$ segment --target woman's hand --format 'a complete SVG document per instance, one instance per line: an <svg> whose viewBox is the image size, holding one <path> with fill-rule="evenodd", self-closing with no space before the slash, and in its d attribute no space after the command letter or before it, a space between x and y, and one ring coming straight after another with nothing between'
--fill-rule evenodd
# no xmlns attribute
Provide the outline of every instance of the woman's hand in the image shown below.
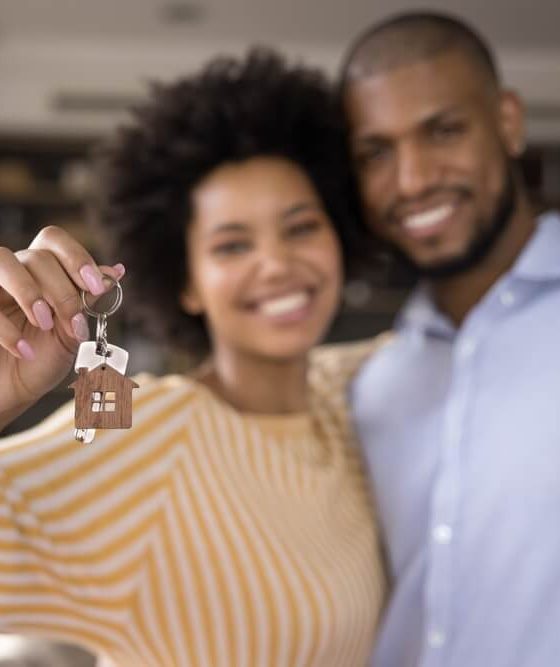
<svg viewBox="0 0 560 667"><path fill-rule="evenodd" d="M118 264L113 267L98 266L86 249L61 228L50 225L39 232L27 249L16 252L0 247L0 428L62 381L71 368L80 342L89 339L87 319L82 312L81 288L96 296L108 290L102 279L102 271L118 281L124 274L124 267Z"/></svg>

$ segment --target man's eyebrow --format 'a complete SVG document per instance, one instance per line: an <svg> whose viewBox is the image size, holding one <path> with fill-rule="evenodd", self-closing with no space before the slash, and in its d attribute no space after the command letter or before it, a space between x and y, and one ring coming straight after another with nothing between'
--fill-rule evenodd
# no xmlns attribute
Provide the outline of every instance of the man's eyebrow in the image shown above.
<svg viewBox="0 0 560 667"><path fill-rule="evenodd" d="M382 131L371 131L365 130L361 135L355 135L352 139L353 146L365 146L391 143L392 139L389 133L386 134ZM437 123L443 120L448 116L463 112L463 107L459 105L452 105L427 114L425 118L419 120L417 124L417 128L424 128Z"/></svg>
<svg viewBox="0 0 560 667"><path fill-rule="evenodd" d="M454 105L437 111L432 114L427 116L426 118L421 124L425 126L439 121L444 119L448 116L456 114L462 111L462 106Z"/></svg>

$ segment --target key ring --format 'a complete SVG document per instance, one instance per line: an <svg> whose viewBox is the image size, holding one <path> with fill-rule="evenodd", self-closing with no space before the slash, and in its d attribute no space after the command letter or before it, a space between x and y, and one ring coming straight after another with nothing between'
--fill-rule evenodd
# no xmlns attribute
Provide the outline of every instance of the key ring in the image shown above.
<svg viewBox="0 0 560 667"><path fill-rule="evenodd" d="M103 277L108 279L112 284L111 288L116 288L116 292L115 301L107 311L101 312L95 310L87 303L87 294L85 290L81 290L81 298L84 309L90 316L98 318L101 317L107 317L114 314L118 310L122 303L123 297L122 285L116 280L107 274L103 273Z"/></svg>
<svg viewBox="0 0 560 667"><path fill-rule="evenodd" d="M87 302L87 296L85 291L81 289L81 296L83 305L86 312L91 316L97 318L96 339L96 354L107 359L111 354L108 348L107 339L107 318L116 312L122 303L123 293L120 283L107 274L101 274L106 278L113 283L112 288L116 288L116 295L115 300L107 311L100 312L92 309Z"/></svg>

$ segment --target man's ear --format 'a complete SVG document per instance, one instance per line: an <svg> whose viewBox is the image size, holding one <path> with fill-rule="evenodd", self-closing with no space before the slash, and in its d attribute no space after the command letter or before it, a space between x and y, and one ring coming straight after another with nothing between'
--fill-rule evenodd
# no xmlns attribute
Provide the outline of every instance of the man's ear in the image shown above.
<svg viewBox="0 0 560 667"><path fill-rule="evenodd" d="M523 153L526 144L525 123L525 112L523 103L519 96L513 91L505 90L500 93L499 112L499 116L500 130L505 147L509 156L513 158L517 158Z"/></svg>
<svg viewBox="0 0 560 667"><path fill-rule="evenodd" d="M202 303L196 289L192 286L188 286L180 293L179 301L182 308L188 315L200 315L203 311Z"/></svg>

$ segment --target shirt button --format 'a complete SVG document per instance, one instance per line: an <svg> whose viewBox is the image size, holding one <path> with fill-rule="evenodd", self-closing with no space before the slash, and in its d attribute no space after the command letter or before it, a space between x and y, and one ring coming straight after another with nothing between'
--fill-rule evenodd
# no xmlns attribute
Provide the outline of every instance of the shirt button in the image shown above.
<svg viewBox="0 0 560 667"><path fill-rule="evenodd" d="M471 356L474 352L476 348L476 344L474 340L467 338L460 345L459 349L459 353L462 358L467 358Z"/></svg>
<svg viewBox="0 0 560 667"><path fill-rule="evenodd" d="M435 631L430 632L428 636L428 643L430 647L435 648L441 648L445 643L446 638L444 632L437 630L433 630Z"/></svg>
<svg viewBox="0 0 560 667"><path fill-rule="evenodd" d="M453 532L451 526L444 524L440 524L433 529L433 538L438 544L446 545L450 543L452 539Z"/></svg>
<svg viewBox="0 0 560 667"><path fill-rule="evenodd" d="M515 297L512 291L506 290L507 291L503 291L500 295L500 300L503 305L507 307L511 306L513 305L515 301Z"/></svg>

